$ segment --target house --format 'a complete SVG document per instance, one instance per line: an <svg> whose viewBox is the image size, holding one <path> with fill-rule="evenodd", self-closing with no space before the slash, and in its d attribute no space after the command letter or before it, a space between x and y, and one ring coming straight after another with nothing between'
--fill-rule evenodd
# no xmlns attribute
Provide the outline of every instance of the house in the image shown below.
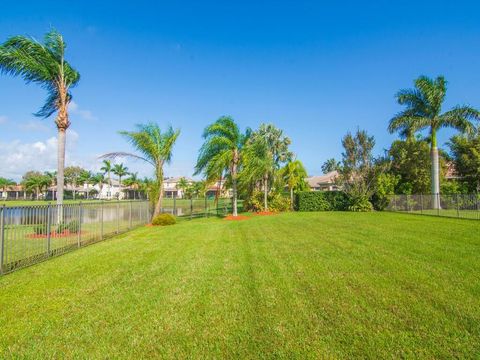
<svg viewBox="0 0 480 360"><path fill-rule="evenodd" d="M164 196L168 198L183 198L184 196L184 189L181 189L178 185L181 180L181 179L185 179L189 185L193 184L194 180L190 178L186 177L173 177L169 178L166 178L163 183Z"/></svg>
<svg viewBox="0 0 480 360"><path fill-rule="evenodd" d="M317 176L312 176L305 179L305 180L312 191L334 191L339 190L338 184L336 185L335 181L338 176L338 171L333 171L323 175Z"/></svg>
<svg viewBox="0 0 480 360"><path fill-rule="evenodd" d="M209 185L206 190L205 195L208 198L220 197L227 198L232 197L233 195L232 189L229 189L225 188L226 181L225 179L221 179Z"/></svg>
<svg viewBox="0 0 480 360"><path fill-rule="evenodd" d="M4 189L0 189L0 199L3 200L12 200L27 199L27 192L22 185L10 185L12 186L8 186Z"/></svg>

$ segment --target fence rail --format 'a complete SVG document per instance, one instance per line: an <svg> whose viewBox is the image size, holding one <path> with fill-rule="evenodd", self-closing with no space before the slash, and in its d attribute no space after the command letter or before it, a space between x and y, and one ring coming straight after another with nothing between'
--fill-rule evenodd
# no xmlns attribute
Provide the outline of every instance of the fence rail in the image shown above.
<svg viewBox="0 0 480 360"><path fill-rule="evenodd" d="M480 194L455 194L451 195L435 194L421 194L417 195L392 195L388 197L388 204L386 208L387 211L401 212L419 214L438 216L472 219L480 220Z"/></svg>
<svg viewBox="0 0 480 360"><path fill-rule="evenodd" d="M28 266L86 245L100 241L106 238L129 230L135 227L148 223L150 219L149 203L145 201L98 201L94 203L82 203L58 205L54 204L25 206L0 207L0 273L7 273L23 267Z"/></svg>

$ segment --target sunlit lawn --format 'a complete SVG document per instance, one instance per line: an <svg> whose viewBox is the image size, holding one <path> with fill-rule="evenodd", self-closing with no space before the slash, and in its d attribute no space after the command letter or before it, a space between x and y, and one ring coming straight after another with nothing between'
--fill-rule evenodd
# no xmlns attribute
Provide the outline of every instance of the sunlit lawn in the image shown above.
<svg viewBox="0 0 480 360"><path fill-rule="evenodd" d="M480 223L476 221L385 213L297 213L265 217L257 216L245 221L231 222L219 219L184 220L175 226L164 228L142 228L110 240L90 246L0 278L0 358L283 358L370 357L473 358L480 353Z"/></svg>

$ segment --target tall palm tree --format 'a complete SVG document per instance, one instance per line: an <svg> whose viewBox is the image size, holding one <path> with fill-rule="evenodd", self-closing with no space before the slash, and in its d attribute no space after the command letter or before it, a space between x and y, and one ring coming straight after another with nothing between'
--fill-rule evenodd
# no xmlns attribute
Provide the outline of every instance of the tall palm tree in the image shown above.
<svg viewBox="0 0 480 360"><path fill-rule="evenodd" d="M64 178L66 131L70 125L68 110L68 106L72 98L70 91L80 80L80 75L65 59L65 52L66 44L61 34L54 30L52 30L46 34L42 43L30 37L20 36L11 37L0 46L0 72L21 77L28 83L32 82L38 84L48 92L48 96L44 104L35 115L42 118L47 118L56 113L55 123L58 130L57 169L57 204L63 204Z"/></svg>
<svg viewBox="0 0 480 360"><path fill-rule="evenodd" d="M137 131L121 131L120 134L124 136L141 155L141 156L132 153L120 152L109 153L102 156L106 158L129 157L142 160L152 165L155 170L155 177L156 181L154 190L156 194L153 217L161 213L163 196L164 165L170 163L172 158L172 153L173 147L177 139L180 134L180 130L174 130L170 125L165 132L162 132L158 124L153 123L141 124L137 125Z"/></svg>
<svg viewBox="0 0 480 360"><path fill-rule="evenodd" d="M242 134L237 125L231 117L225 116L221 116L217 121L210 125L204 130L203 137L205 141L200 150L195 170L195 174L204 173L207 182L215 181L219 179L223 179L224 174L232 185L233 197L233 209L232 213L235 218L238 214L237 203L237 192L239 167L241 160L243 148L250 134L250 130L247 129L246 133Z"/></svg>
<svg viewBox="0 0 480 360"><path fill-rule="evenodd" d="M115 164L112 171L113 171L114 174L118 176L119 185L120 193L122 189L122 177L128 175L128 168L123 165L123 163L119 164Z"/></svg>
<svg viewBox="0 0 480 360"><path fill-rule="evenodd" d="M111 198L112 187L111 174L113 168L112 164L110 160L103 160L103 166L99 169L104 173L102 174L107 175L108 189L108 197Z"/></svg>
<svg viewBox="0 0 480 360"><path fill-rule="evenodd" d="M277 128L272 124L261 124L258 130L253 133L249 142L251 146L249 146L248 166L249 170L245 172L251 177L259 172L263 173L261 180L263 185L264 195L264 210L268 212L268 202L269 184L274 182L276 172L284 162L291 160L293 154L289 150L289 146L292 142L288 137L283 135L283 131Z"/></svg>
<svg viewBox="0 0 480 360"><path fill-rule="evenodd" d="M430 134L431 154L431 182L432 202L434 208L439 208L438 195L440 191L439 178L439 162L437 142L437 133L440 128L448 127L453 128L465 133L470 133L474 130L474 126L470 120L480 120L480 112L472 107L466 106L457 106L446 112L442 113L442 106L445 98L446 90L446 82L444 77L440 76L433 80L425 76L422 76L415 80L413 89L404 89L399 91L396 95L397 100L400 105L406 106L406 109L395 116L390 120L388 130L392 133L398 131L402 134L407 137L418 131L428 129Z"/></svg>
<svg viewBox="0 0 480 360"><path fill-rule="evenodd" d="M285 182L289 188L290 194L291 209L293 210L294 200L294 191L298 189L304 183L307 176L306 170L304 166L300 160L294 160L288 162L281 170L281 174L282 178Z"/></svg>

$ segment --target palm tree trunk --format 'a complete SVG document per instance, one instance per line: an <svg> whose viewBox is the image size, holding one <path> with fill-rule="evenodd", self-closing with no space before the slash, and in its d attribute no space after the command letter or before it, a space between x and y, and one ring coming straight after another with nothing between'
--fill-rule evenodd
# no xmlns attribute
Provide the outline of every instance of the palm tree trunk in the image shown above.
<svg viewBox="0 0 480 360"><path fill-rule="evenodd" d="M294 196L293 187L290 187L290 196L291 206L291 210L294 210Z"/></svg>
<svg viewBox="0 0 480 360"><path fill-rule="evenodd" d="M441 206L439 196L440 191L439 178L439 157L437 145L437 141L435 131L431 131L431 160L432 164L431 169L431 182L432 204L434 209L439 209Z"/></svg>
<svg viewBox="0 0 480 360"><path fill-rule="evenodd" d="M235 149L233 153L232 175L232 188L233 194L232 214L234 217L238 216L237 201L237 166L239 158L237 149Z"/></svg>
<svg viewBox="0 0 480 360"><path fill-rule="evenodd" d="M62 205L64 197L64 178L65 156L66 133L66 129L62 128L58 128L58 133L57 158L57 192L56 196L58 205Z"/></svg>

